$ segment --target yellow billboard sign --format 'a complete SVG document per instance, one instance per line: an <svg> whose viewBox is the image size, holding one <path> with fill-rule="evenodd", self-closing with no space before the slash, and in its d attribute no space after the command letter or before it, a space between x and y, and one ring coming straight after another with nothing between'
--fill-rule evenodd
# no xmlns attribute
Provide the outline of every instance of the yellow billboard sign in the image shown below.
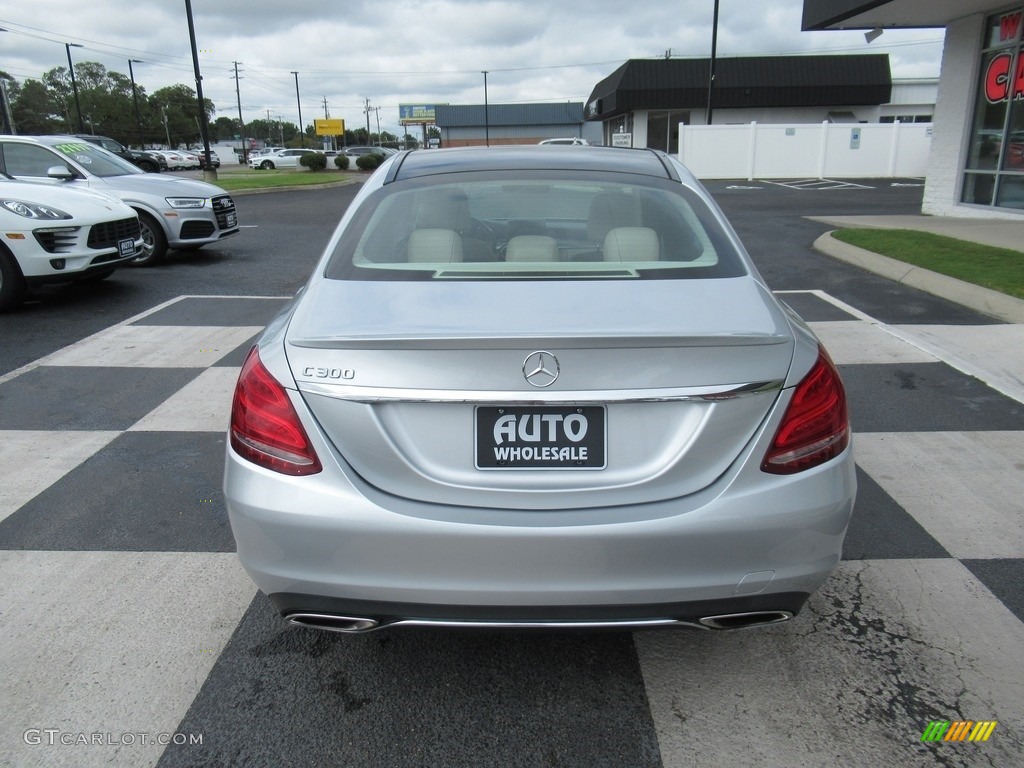
<svg viewBox="0 0 1024 768"><path fill-rule="evenodd" d="M344 135L345 129L345 123L343 119L329 119L315 119L314 122L316 135L321 136L339 136Z"/></svg>

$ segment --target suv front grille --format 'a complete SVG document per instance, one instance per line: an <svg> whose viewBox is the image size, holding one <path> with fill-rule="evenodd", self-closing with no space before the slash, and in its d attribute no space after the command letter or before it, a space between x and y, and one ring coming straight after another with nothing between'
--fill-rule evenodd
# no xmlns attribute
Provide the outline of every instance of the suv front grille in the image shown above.
<svg viewBox="0 0 1024 768"><path fill-rule="evenodd" d="M66 252L74 249L78 241L79 227L61 227L35 230L33 233L37 241L44 250L49 253L57 253Z"/></svg>
<svg viewBox="0 0 1024 768"><path fill-rule="evenodd" d="M235 204L232 198L228 195L223 195L212 199L212 205L217 220L218 226L221 230L233 229L237 227L237 215L232 216L234 223L228 225L228 214L236 214Z"/></svg>
<svg viewBox="0 0 1024 768"><path fill-rule="evenodd" d="M89 248L98 249L116 247L120 240L128 239L137 240L140 236L140 226L137 216L126 219L96 224L90 228L87 244Z"/></svg>

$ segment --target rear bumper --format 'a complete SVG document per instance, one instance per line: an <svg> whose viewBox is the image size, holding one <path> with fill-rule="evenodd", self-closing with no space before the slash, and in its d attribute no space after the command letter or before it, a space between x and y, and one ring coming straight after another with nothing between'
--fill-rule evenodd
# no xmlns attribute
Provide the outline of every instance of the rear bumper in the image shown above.
<svg viewBox="0 0 1024 768"><path fill-rule="evenodd" d="M485 621L515 620L608 621L665 617L695 619L712 614L762 610L798 612L807 596L817 588L838 562L855 495L854 463L849 449L838 459L798 476L759 478L756 487L730 476L688 498L635 506L593 509L509 511L421 504L362 492L357 483L339 484L334 473L289 479L243 461L228 447L225 480L227 504L241 562L260 589L271 596L282 614L305 611L365 616Z"/></svg>

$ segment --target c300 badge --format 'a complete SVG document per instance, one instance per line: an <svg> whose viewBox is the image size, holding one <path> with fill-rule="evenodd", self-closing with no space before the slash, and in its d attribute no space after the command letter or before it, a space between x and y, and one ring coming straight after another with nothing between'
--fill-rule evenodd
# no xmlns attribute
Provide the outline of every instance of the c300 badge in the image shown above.
<svg viewBox="0 0 1024 768"><path fill-rule="evenodd" d="M307 366L302 370L303 376L311 378L341 380L349 380L354 379L355 375L354 369L346 368L331 368L311 366Z"/></svg>

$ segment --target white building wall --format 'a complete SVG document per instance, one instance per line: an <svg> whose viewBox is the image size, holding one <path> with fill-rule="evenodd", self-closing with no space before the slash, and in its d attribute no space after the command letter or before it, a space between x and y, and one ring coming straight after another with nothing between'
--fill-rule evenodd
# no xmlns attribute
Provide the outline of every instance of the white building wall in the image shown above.
<svg viewBox="0 0 1024 768"><path fill-rule="evenodd" d="M1020 219L1021 214L1004 209L959 204L962 172L975 104L975 85L978 81L985 15L977 14L950 23L946 30L939 87L936 103L933 132L922 210L925 214L964 217Z"/></svg>

